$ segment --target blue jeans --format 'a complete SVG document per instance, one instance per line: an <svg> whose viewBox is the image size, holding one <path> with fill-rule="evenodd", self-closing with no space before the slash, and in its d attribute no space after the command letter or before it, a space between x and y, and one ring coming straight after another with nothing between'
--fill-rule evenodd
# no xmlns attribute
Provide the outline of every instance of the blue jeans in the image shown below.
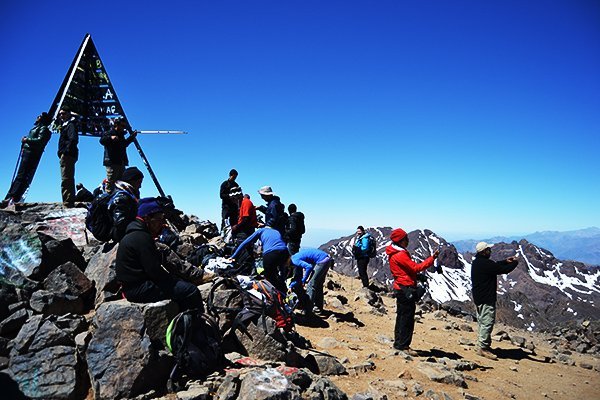
<svg viewBox="0 0 600 400"><path fill-rule="evenodd" d="M325 281L326 275L332 263L331 258L327 258L324 262L316 264L311 277L308 282L306 291L314 306L319 309L323 309L324 300L323 295L323 286Z"/></svg>

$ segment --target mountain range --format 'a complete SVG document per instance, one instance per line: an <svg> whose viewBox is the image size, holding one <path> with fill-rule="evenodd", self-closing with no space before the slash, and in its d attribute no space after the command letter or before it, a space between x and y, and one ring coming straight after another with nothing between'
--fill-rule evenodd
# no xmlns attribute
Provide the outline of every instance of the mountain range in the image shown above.
<svg viewBox="0 0 600 400"><path fill-rule="evenodd" d="M598 305L600 301L600 268L592 268L581 262L557 259L550 251L523 239L509 243L501 242L493 246L492 259L498 260L517 255L520 263L514 272L498 277L498 321L533 331L552 329L554 326L599 319ZM409 232L409 251L416 261L421 262L440 247L441 252L435 266L442 266L442 274L436 273L433 267L424 272L428 279L428 298L433 302L452 307L463 313L473 313L474 309L471 299L470 269L473 253L459 252L455 246L428 229ZM389 243L390 227L367 229L377 240L377 256L369 262L368 272L372 281L389 288L392 280L385 248ZM335 270L349 276L357 276L356 264L351 255L352 235L324 243L320 248L331 253L335 260ZM357 289L361 286L357 280Z"/></svg>
<svg viewBox="0 0 600 400"><path fill-rule="evenodd" d="M478 241L484 241L490 243L497 243L502 242L509 243L516 240L526 239L527 241L550 251L557 257L561 259L571 260L575 260L594 265L600 265L600 228L593 227L583 229L570 231L547 231L537 232L523 236L500 236L484 239L471 239L455 241L452 242L459 252L472 251Z"/></svg>

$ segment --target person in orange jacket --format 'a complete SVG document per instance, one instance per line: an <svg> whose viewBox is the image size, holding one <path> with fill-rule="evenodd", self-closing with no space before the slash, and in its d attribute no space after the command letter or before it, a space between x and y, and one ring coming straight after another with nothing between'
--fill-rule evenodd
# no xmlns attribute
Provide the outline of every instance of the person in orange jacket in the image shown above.
<svg viewBox="0 0 600 400"><path fill-rule="evenodd" d="M392 243L386 247L386 253L389 258L390 269L394 279L393 287L397 305L397 311L395 327L395 335L393 347L406 353L413 356L418 354L410 348L414 327L414 316L416 308L416 303L420 296L417 292L417 273L426 269L433 265L434 261L439 255L439 250L437 250L429 257L421 263L417 263L413 261L407 249L409 241L407 233L402 228L397 228L392 231L390 237Z"/></svg>

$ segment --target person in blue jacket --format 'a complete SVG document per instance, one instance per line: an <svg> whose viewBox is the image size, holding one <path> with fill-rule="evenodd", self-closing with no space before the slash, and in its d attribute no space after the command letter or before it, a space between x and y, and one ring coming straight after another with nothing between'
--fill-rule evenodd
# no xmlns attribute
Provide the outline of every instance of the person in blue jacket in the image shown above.
<svg viewBox="0 0 600 400"><path fill-rule="evenodd" d="M296 268L294 281L291 286L302 285L306 285L306 291L309 299L314 307L313 312L319 315L323 313L324 298L323 297L323 287L326 275L333 263L333 260L329 254L319 249L307 248L301 250L292 256L291 262ZM301 301L301 296L298 297Z"/></svg>
<svg viewBox="0 0 600 400"><path fill-rule="evenodd" d="M357 266L359 277L364 288L369 288L369 279L367 269L370 259L369 254L369 240L370 234L366 231L362 225L357 227L354 245L352 247L352 251L353 255L357 262Z"/></svg>
<svg viewBox="0 0 600 400"><path fill-rule="evenodd" d="M287 274L287 269L289 265L290 255L286 244L283 240L279 231L270 227L265 227L257 230L240 244L232 255L230 260L233 262L246 246L250 245L259 240L262 242L263 264L264 272L261 274L282 293L287 293L287 288L285 282Z"/></svg>

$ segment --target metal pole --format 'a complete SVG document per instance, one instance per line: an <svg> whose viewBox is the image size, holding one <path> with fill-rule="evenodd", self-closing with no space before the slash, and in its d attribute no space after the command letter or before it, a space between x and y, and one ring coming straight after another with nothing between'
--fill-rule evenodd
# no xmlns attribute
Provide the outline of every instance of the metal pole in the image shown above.
<svg viewBox="0 0 600 400"><path fill-rule="evenodd" d="M22 157L23 151L23 146L22 144L21 148L15 168L11 181L11 187L14 180Z"/></svg>
<svg viewBox="0 0 600 400"><path fill-rule="evenodd" d="M136 137L133 141L133 142L141 157L143 162L147 169L159 193L162 197L166 197L166 196L152 169L139 143Z"/></svg>

